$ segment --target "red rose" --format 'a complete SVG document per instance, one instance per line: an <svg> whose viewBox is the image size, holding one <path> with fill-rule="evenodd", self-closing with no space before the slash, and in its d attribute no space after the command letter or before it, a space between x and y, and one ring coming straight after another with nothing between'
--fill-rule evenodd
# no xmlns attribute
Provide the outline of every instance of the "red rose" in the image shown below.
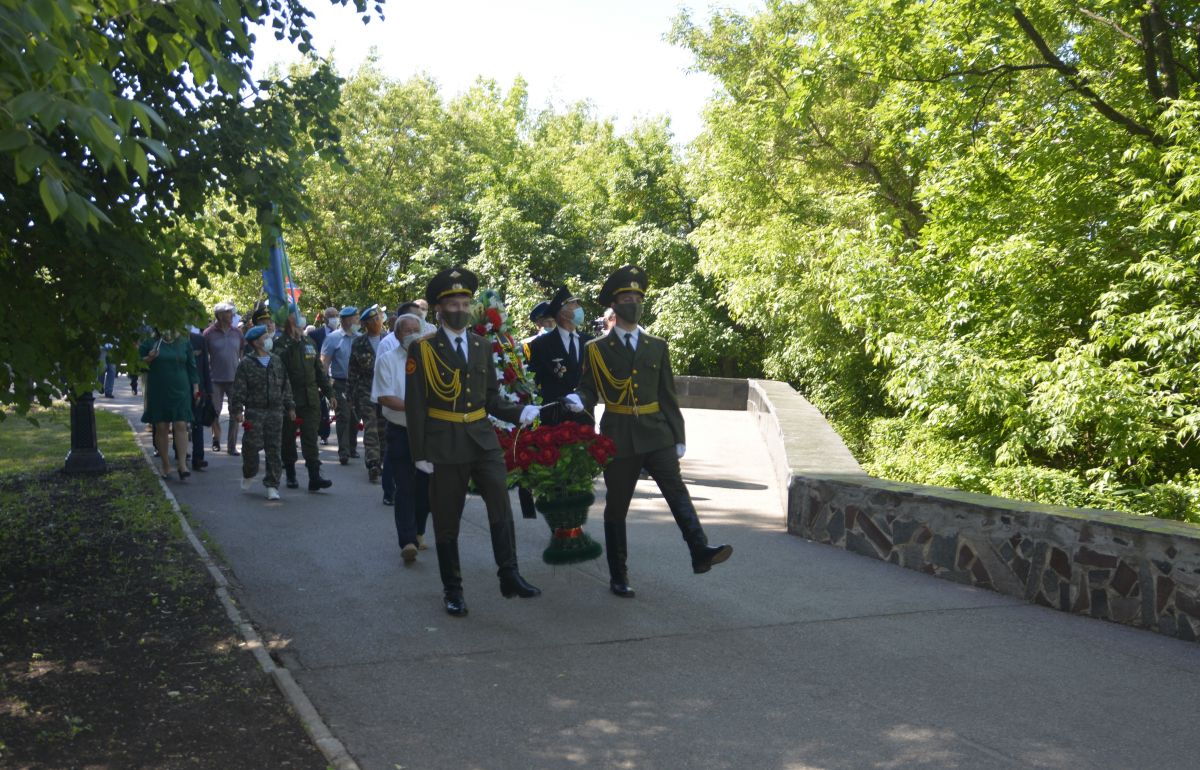
<svg viewBox="0 0 1200 770"><path fill-rule="evenodd" d="M582 438L591 439L595 438L597 435L591 425L585 424L579 424L579 434Z"/></svg>
<svg viewBox="0 0 1200 770"><path fill-rule="evenodd" d="M519 450L517 454L517 463L523 470L528 468L534 460L534 453L527 450Z"/></svg>
<svg viewBox="0 0 1200 770"><path fill-rule="evenodd" d="M517 374L512 367L506 367L503 373L503 380L505 384L510 384L518 379Z"/></svg>
<svg viewBox="0 0 1200 770"><path fill-rule="evenodd" d="M481 336L487 336L487 330L484 324L480 324L473 327L472 330L475 333Z"/></svg>
<svg viewBox="0 0 1200 770"><path fill-rule="evenodd" d="M485 314L488 321L492 323L493 327L498 330L502 325L503 321L498 311L494 308L488 308Z"/></svg>
<svg viewBox="0 0 1200 770"><path fill-rule="evenodd" d="M558 449L554 447L546 447L538 453L537 461L541 464L547 466L553 466L560 459L560 453Z"/></svg>
<svg viewBox="0 0 1200 770"><path fill-rule="evenodd" d="M503 354L503 349L499 342L493 342L492 347L492 352L496 354Z"/></svg>

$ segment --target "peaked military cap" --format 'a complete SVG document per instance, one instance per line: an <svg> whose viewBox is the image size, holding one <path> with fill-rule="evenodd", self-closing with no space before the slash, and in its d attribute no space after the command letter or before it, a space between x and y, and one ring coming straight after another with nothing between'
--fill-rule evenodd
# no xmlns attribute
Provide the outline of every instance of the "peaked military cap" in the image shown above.
<svg viewBox="0 0 1200 770"><path fill-rule="evenodd" d="M427 286L425 298L430 305L436 304L441 300L447 297L457 295L473 296L478 286L478 279L474 273L462 267L453 267L440 272L431 279Z"/></svg>
<svg viewBox="0 0 1200 770"><path fill-rule="evenodd" d="M578 298L571 293L566 286L562 286L556 292L552 299L550 300L547 315L552 318L556 317L564 305L570 302L581 302Z"/></svg>
<svg viewBox="0 0 1200 770"><path fill-rule="evenodd" d="M649 281L645 271L634 265L625 265L610 275L602 287L598 297L599 303L604 306L611 305L619 295L628 292L636 292L644 297L649 285Z"/></svg>
<svg viewBox="0 0 1200 770"><path fill-rule="evenodd" d="M264 325L256 325L249 329L245 334L245 340L248 342L252 342L267 333L267 327Z"/></svg>
<svg viewBox="0 0 1200 770"><path fill-rule="evenodd" d="M530 321L537 323L536 322L551 315L549 312L550 302L548 301L541 301L534 306L530 314Z"/></svg>
<svg viewBox="0 0 1200 770"><path fill-rule="evenodd" d="M261 300L253 306L250 318L253 324L257 324L265 320L271 319L271 315L268 300Z"/></svg>
<svg viewBox="0 0 1200 770"><path fill-rule="evenodd" d="M339 318L345 318L350 317L355 315L359 312L356 306L347 306L343 307L339 313Z"/></svg>

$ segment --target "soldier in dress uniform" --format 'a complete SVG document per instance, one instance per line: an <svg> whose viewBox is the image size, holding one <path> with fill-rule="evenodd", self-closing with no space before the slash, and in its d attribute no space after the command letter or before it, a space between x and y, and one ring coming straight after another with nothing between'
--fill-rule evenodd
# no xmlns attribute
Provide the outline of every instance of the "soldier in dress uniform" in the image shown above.
<svg viewBox="0 0 1200 770"><path fill-rule="evenodd" d="M427 284L426 300L438 309L441 326L433 335L416 341L410 348L406 368L405 407L412 458L417 469L430 474L430 497L439 567L444 590L444 606L449 615L466 616L457 541L468 485L473 482L487 509L493 551L503 597L535 597L542 592L523 579L518 570L513 519L507 489L505 464L496 434L487 418L489 414L506 422L528 424L538 417L539 407L514 404L500 397L488 341L468 330L470 302L477 287L476 275L462 267L441 271Z"/></svg>
<svg viewBox="0 0 1200 770"><path fill-rule="evenodd" d="M572 411L592 410L599 402L605 405L600 431L616 443L617 453L605 470L606 499L604 522L611 591L622 598L635 596L627 575L626 515L640 471L644 468L658 485L689 548L694 572L700 574L729 558L733 551L730 545L710 546L682 477L679 462L686 450L683 417L677 400L666 340L649 335L638 325L649 280L642 269L628 264L611 275L601 289L599 304L613 307L617 320L613 330L589 343L577 392L564 399Z"/></svg>
<svg viewBox="0 0 1200 770"><path fill-rule="evenodd" d="M282 469L280 438L285 417L294 423L295 417L293 394L283 363L278 357L272 354L273 342L266 325L256 325L244 334L248 345L247 353L239 363L231 389L231 419L242 420L244 411L244 430L242 443L243 475L241 487L244 492L249 490L258 471L259 451L264 450L266 470L263 482L270 500L279 500L278 488Z"/></svg>
<svg viewBox="0 0 1200 770"><path fill-rule="evenodd" d="M295 304L291 304L280 336L273 350L284 364L292 390L299 426L301 449L308 475L308 490L314 492L330 487L333 482L321 477L318 439L321 417L321 396L335 402L332 386L321 364L316 345L304 331L298 316L299 312ZM286 421L281 428L282 458L288 488L298 488L295 466L297 459L295 425Z"/></svg>
<svg viewBox="0 0 1200 770"><path fill-rule="evenodd" d="M354 401L355 409L363 426L364 457L370 483L379 482L382 472L382 460L386 453L385 423L371 398L376 353L383 336L384 311L377 305L373 305L362 311L360 319L364 332L352 342L348 368L348 384Z"/></svg>
<svg viewBox="0 0 1200 770"><path fill-rule="evenodd" d="M528 345L528 365L535 379L543 405L553 404L576 390L580 377L585 346L593 337L581 328L585 318L580 300L564 286L560 288L550 302L547 311L556 324L550 331L535 338ZM557 409L543 409L541 417L543 423L552 424L563 421L568 415ZM571 419L589 424L593 422L591 416L582 412L571 415Z"/></svg>

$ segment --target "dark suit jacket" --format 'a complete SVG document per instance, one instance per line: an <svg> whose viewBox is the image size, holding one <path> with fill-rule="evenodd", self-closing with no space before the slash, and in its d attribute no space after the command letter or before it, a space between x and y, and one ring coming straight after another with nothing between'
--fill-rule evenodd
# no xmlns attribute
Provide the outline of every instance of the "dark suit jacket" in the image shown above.
<svg viewBox="0 0 1200 770"><path fill-rule="evenodd" d="M617 414L606 408L601 421L601 433L612 439L617 447L617 457L639 455L676 444L686 443L683 418L676 395L667 342L641 331L633 358L613 331L590 342L586 350L597 350L614 379L632 378L634 396L639 404L659 403L659 411L651 414ZM587 410L592 411L597 403L619 397L609 387L603 376L594 377L589 355L585 354L583 367L577 392ZM597 378L603 391L597 388Z"/></svg>
<svg viewBox="0 0 1200 770"><path fill-rule="evenodd" d="M316 349L319 356L322 347L329 330L327 326L322 323L322 325L314 327L312 331L307 333L307 335L314 343Z"/></svg>
<svg viewBox="0 0 1200 770"><path fill-rule="evenodd" d="M543 403L550 403L574 392L578 386L586 344L592 339L591 335L577 331L579 339L578 361L571 359L563 344L560 332L556 329L534 339L528 344L529 356L528 366L535 378Z"/></svg>
<svg viewBox="0 0 1200 770"><path fill-rule="evenodd" d="M213 391L208 350L205 337L201 333L189 332L189 338L193 352L201 392L210 397Z"/></svg>
<svg viewBox="0 0 1200 770"><path fill-rule="evenodd" d="M469 423L451 422L429 417L428 410L434 408L452 412L467 413L483 408L489 414L509 423L518 423L523 406L501 399L493 362L490 342L480 336L467 331L468 361L465 368L445 333L440 327L435 334L415 342L410 348L406 365L405 406L409 438L413 461L452 464L473 462L484 452L499 449L499 443L490 420L484 419ZM432 362L443 382L450 382L456 371L460 372L461 393L454 402L436 396L426 380L425 364L427 360Z"/></svg>

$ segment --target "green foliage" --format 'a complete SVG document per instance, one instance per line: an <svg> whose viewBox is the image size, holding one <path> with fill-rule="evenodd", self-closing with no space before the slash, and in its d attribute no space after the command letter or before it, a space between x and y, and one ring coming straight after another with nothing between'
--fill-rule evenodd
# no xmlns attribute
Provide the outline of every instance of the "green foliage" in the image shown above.
<svg viewBox="0 0 1200 770"><path fill-rule="evenodd" d="M702 271L720 286L719 300L766 342L766 373L793 381L826 412L868 466L883 476L1071 505L1101 505L1188 519L1195 511L1200 356L1195 197L1200 187L1200 132L1194 7L1184 2L1079 5L1049 0L1022 5L813 0L805 3L772 2L754 18L718 11L703 28L682 15L672 34L724 88L710 104L693 163L701 225L692 233Z"/></svg>
<svg viewBox="0 0 1200 770"><path fill-rule="evenodd" d="M230 225L259 263L266 263L260 239L279 215L295 216L303 206L297 196L300 164L309 152L336 158L338 134L328 117L339 96L338 80L328 64L314 64L302 76L251 82L252 23L270 20L277 37L310 48L309 13L298 0L182 0L170 3L106 0L94 3L0 0L0 230L0 286L11 323L0 347L0 402L21 409L91 384L101 343L116 343L115 359L131 359L142 323L175 328L199 314L191 289L205 285L209 275L239 267L238 254L215 249L207 216L213 199L221 200ZM366 0L354 3L366 15Z"/></svg>

